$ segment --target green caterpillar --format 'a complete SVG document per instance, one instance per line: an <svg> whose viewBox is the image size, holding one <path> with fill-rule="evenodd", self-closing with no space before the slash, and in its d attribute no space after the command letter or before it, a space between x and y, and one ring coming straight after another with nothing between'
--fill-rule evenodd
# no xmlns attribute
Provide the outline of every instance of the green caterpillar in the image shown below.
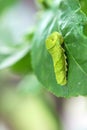
<svg viewBox="0 0 87 130"><path fill-rule="evenodd" d="M64 50L61 45L63 44L63 37L58 32L54 32L49 36L48 37L46 40L46 47L48 51L51 55L53 60L54 68L54 70L56 78L57 83L61 85L65 85L67 83L66 76L67 66L66 57L64 53Z"/></svg>

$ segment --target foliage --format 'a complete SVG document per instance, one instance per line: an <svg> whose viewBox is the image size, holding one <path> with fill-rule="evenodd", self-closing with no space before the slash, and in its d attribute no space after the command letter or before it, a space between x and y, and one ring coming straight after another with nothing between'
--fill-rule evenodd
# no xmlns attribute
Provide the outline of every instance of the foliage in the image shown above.
<svg viewBox="0 0 87 130"><path fill-rule="evenodd" d="M51 8L45 11L45 12L43 15L42 21L39 24L37 28L37 31L35 35L32 50L32 57L33 67L38 78L46 88L58 96L62 96L67 97L81 95L87 95L87 50L87 38L84 34L83 29L84 25L87 23L87 19L86 15L82 12L78 1L72 0L61 0L56 7ZM56 31L60 32L63 36L64 37L65 49L67 55L68 69L68 74L67 79L68 81L66 86L62 87L62 86L57 84L56 82L55 75L54 73L52 60L46 49L45 45L45 41L49 34L53 32ZM80 54L81 52L81 56Z"/></svg>
<svg viewBox="0 0 87 130"><path fill-rule="evenodd" d="M0 1L0 15L2 13L8 8L16 2L18 1L16 0L3 0L5 1L1 0Z"/></svg>
<svg viewBox="0 0 87 130"><path fill-rule="evenodd" d="M41 5L40 8L40 16L37 21L36 25L37 25L35 30L31 36L30 32L27 36L28 43L25 39L21 44L12 44L14 41L9 42L10 41L6 40L7 42L4 42L2 38L3 43L5 43L4 45L0 43L1 48L0 49L0 69L3 69L8 67L12 68L12 66L17 66L12 70L23 73L27 72L28 73L32 72L31 61L32 58L32 65L35 73L39 80L43 85L46 88L57 96L62 97L68 97L82 95L86 96L87 94L87 15L86 17L87 11L85 4L86 6L86 1L70 0L58 0L54 1L50 0L46 1L47 0L38 0ZM55 76L52 59L47 50L45 44L46 38L54 31L61 33L64 39L64 46L65 52L67 56L68 69L67 78L67 84L64 86L59 85L56 81ZM8 35L8 33L6 29L3 34L3 37ZM19 61L23 60L27 63L26 64ZM27 55L28 57L28 53L30 58L26 58ZM0 26L1 33L2 35L2 31ZM22 64L21 69L19 66ZM6 49L8 51L3 51ZM30 55L31 52L31 57Z"/></svg>

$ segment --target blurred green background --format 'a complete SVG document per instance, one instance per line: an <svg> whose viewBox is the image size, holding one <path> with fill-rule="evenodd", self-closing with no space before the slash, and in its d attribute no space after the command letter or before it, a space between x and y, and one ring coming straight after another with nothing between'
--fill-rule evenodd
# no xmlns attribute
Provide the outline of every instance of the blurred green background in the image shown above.
<svg viewBox="0 0 87 130"><path fill-rule="evenodd" d="M37 13L39 6L34 0L0 0L0 130L87 130L87 99L83 97L73 98L70 99L58 98L53 95L45 90L36 77L33 72L31 62L31 54L30 56L31 48L31 43L33 35L34 28L36 21L36 16L40 16Z"/></svg>

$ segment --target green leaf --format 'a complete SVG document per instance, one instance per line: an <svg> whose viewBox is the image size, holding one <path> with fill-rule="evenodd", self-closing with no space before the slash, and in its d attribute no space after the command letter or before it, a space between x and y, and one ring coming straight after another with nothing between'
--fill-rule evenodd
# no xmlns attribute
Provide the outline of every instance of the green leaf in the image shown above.
<svg viewBox="0 0 87 130"><path fill-rule="evenodd" d="M30 52L31 48L30 47L29 52L25 53L27 54L25 55L21 58L15 63L10 67L10 70L15 73L17 74L24 75L25 75L32 72L33 70L32 71L31 57L31 50ZM34 34L34 29L33 29L29 31L28 34L25 35L25 41L28 42L29 42L29 46L31 46L30 43L31 45Z"/></svg>
<svg viewBox="0 0 87 130"><path fill-rule="evenodd" d="M6 55L4 52L4 54L0 54L0 70L8 67L14 64L22 58L29 52L30 48L28 45L27 45L20 47L18 46L14 47L13 45L13 48L6 47L4 50L6 49L11 51L11 53L7 53L6 51Z"/></svg>
<svg viewBox="0 0 87 130"><path fill-rule="evenodd" d="M44 9L48 9L48 8L52 7L53 2L54 4L53 0L38 0L38 2Z"/></svg>
<svg viewBox="0 0 87 130"><path fill-rule="evenodd" d="M21 74L23 73L24 74L29 72L32 71L31 60L30 52L31 48L31 42L33 38L34 30L30 30L28 33L27 31L27 27L25 25L25 27L21 24L25 24L20 22L22 21L20 20L17 21L18 13L21 13L19 12L17 10L15 15L12 15L12 13L16 8L15 9L7 11L8 12L2 13L4 14L0 16L2 16L0 20L0 70L5 68L9 67L13 70L15 71L13 72L17 72ZM11 2L12 4L11 0L5 0L4 2L6 1L7 3ZM12 21L12 16L15 17L14 21ZM0 2L2 2L4 4L2 0ZM26 32L29 34L25 34ZM10 26L11 21L12 23ZM16 16L17 13L17 18ZM19 3L19 0L18 1Z"/></svg>
<svg viewBox="0 0 87 130"><path fill-rule="evenodd" d="M83 30L84 26L87 22L87 18L85 14L81 11L80 6L78 0L61 0L56 7L58 7L50 11L45 13L44 19L39 25L35 36L32 48L32 61L34 70L39 80L43 83L46 88L57 96L66 97L76 96L81 95L87 95L87 50L87 38L85 35ZM56 81L54 72L53 63L51 57L47 51L45 45L45 41L49 34L50 34L55 31L59 31L58 32L62 33L62 34L64 38L65 47L65 51L67 56L68 66L68 75L67 84L66 86L62 86L58 85Z"/></svg>
<svg viewBox="0 0 87 130"><path fill-rule="evenodd" d="M26 75L20 82L17 87L17 91L18 93L26 95L26 94L30 95L28 94L33 95L38 95L42 93L43 91L42 90L42 86L37 79L35 75L31 74L32 75Z"/></svg>
<svg viewBox="0 0 87 130"><path fill-rule="evenodd" d="M1 27L0 28L0 70L8 67L11 66L20 60L30 51L31 47L31 46L28 42L24 41L21 42L23 43L16 43L14 42L14 38L9 28L8 28L4 26L3 28L3 26Z"/></svg>
<svg viewBox="0 0 87 130"><path fill-rule="evenodd" d="M82 1L84 0L80 0L81 7L82 11L86 14L87 17L87 0ZM87 22L85 26L84 24L84 33L87 37Z"/></svg>
<svg viewBox="0 0 87 130"><path fill-rule="evenodd" d="M2 13L9 7L17 2L17 0L0 0L0 15Z"/></svg>
<svg viewBox="0 0 87 130"><path fill-rule="evenodd" d="M23 58L19 60L10 67L10 70L14 73L22 75L28 74L28 73L32 72L31 58L30 51L28 51L30 52L25 55L23 56L25 57L21 57Z"/></svg>
<svg viewBox="0 0 87 130"><path fill-rule="evenodd" d="M87 0L79 0L81 5L81 9L86 13L87 16Z"/></svg>

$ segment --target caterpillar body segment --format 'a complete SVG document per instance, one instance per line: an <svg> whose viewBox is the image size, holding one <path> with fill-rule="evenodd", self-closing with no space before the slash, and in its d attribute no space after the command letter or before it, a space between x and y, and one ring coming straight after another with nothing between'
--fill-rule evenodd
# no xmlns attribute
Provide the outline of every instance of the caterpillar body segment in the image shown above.
<svg viewBox="0 0 87 130"><path fill-rule="evenodd" d="M67 66L66 57L64 53L64 50L61 45L63 44L63 37L57 32L53 32L46 40L46 47L48 51L52 57L53 61L54 69L55 74L57 83L61 85L65 85L67 83L66 76Z"/></svg>

